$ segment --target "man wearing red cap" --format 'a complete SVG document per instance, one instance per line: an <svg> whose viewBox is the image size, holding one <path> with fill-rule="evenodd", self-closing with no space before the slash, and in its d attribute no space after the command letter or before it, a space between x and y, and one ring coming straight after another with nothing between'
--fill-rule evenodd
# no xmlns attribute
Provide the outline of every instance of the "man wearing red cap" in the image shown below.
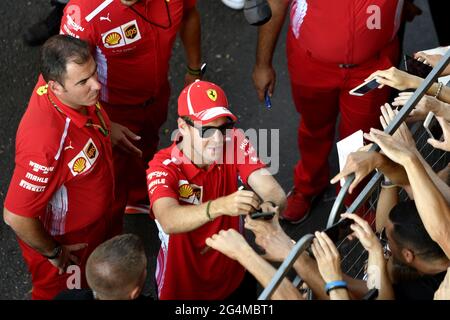
<svg viewBox="0 0 450 320"><path fill-rule="evenodd" d="M248 298L256 295L256 287L248 286L248 281L244 281L245 271L238 263L216 251L207 249L205 239L222 230L234 229L242 232L242 221L240 217L261 208L265 212L273 212L284 207L285 201L284 191L257 157L255 150L241 132L233 128L236 117L229 111L227 98L220 87L212 83L204 81L197 81L186 87L181 93L178 100L178 126L179 132L173 145L158 152L150 163L147 172L147 182L152 211L155 216L160 233L161 245L157 261L156 277L160 299L205 299ZM253 190L238 190L238 178Z"/></svg>
<svg viewBox="0 0 450 320"><path fill-rule="evenodd" d="M298 147L302 156L294 171L294 190L288 197L286 209L281 216L292 223L301 223L311 208L312 200L329 186L329 174L328 157L333 145L336 123L339 113L341 113L339 128L340 140L359 130L367 131L372 127L379 127L380 106L388 99L389 89L374 90L363 96L350 95L348 91L362 83L373 71L386 69L396 64L398 57L398 43L396 35L400 22L403 0L341 0L337 1L279 0L268 0L272 10L272 17L270 21L259 28L258 45L253 76L259 99L262 101L266 92L271 96L275 86L275 72L272 66L272 58L278 36L284 21L290 3L290 23L287 35L287 56L293 101L297 110L301 116L298 129Z"/></svg>
<svg viewBox="0 0 450 320"><path fill-rule="evenodd" d="M127 203L134 205L135 213L148 213L148 199L145 181L145 171L147 163L153 156L158 146L160 126L166 121L170 91L168 80L169 61L178 30L186 53L187 63L186 84L201 77L200 66L200 22L195 0L71 0L66 6L61 24L61 33L86 40L90 44L96 60L99 80L102 85L100 100L112 121L112 138L115 173L115 196L114 211L118 216L122 216ZM118 225L115 234L120 233L122 225Z"/></svg>

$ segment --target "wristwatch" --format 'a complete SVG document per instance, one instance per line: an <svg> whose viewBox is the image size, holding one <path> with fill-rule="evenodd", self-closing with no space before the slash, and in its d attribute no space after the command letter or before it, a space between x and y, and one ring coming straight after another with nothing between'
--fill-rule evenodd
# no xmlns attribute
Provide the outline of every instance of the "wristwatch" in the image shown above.
<svg viewBox="0 0 450 320"><path fill-rule="evenodd" d="M46 258L50 260L51 260L55 259L59 257L62 251L62 246L58 244L53 250L51 255L42 255Z"/></svg>

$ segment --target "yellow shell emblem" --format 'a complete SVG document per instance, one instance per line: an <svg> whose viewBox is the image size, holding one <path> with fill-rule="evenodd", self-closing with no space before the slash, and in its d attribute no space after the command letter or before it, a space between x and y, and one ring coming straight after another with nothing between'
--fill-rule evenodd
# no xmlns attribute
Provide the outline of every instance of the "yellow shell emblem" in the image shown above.
<svg viewBox="0 0 450 320"><path fill-rule="evenodd" d="M108 35L107 35L105 39L105 43L111 46L117 45L121 41L122 37L118 32L113 32Z"/></svg>
<svg viewBox="0 0 450 320"><path fill-rule="evenodd" d="M213 101L216 101L217 99L217 94L216 90L212 89L208 89L207 92L208 97Z"/></svg>
<svg viewBox="0 0 450 320"><path fill-rule="evenodd" d="M73 172L80 173L84 171L86 167L86 159L85 159L81 157L74 162L72 170L75 171Z"/></svg>
<svg viewBox="0 0 450 320"><path fill-rule="evenodd" d="M193 191L192 187L188 184L184 184L179 187L179 193L182 198L188 198L192 196L193 195Z"/></svg>
<svg viewBox="0 0 450 320"><path fill-rule="evenodd" d="M45 86L40 86L36 91L36 93L40 96L44 95L42 94L47 94L48 90L48 85L43 85Z"/></svg>

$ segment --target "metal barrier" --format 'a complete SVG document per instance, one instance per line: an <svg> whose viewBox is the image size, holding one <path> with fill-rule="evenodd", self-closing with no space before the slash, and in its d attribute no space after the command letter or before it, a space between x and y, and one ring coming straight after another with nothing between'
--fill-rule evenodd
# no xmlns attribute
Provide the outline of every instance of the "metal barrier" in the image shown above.
<svg viewBox="0 0 450 320"><path fill-rule="evenodd" d="M394 133L425 94L430 87L450 62L450 49L415 91L411 97L384 131L389 134ZM340 251L345 251L345 255L342 258L343 272L355 278L359 278L363 272L367 253L363 249L358 240L354 240L350 243L345 239L336 245ZM310 244L313 239L313 234L307 234L300 239L291 251L279 268L269 284L260 295L258 300L264 300L270 298L278 286L291 268L298 257ZM368 209L363 216L375 211L379 192L379 183L382 177L381 173L376 172L354 201L346 211L352 213L356 212L364 203L368 204ZM334 203L327 222L327 228L335 223L344 206L344 199L352 182L356 179L353 174L346 178L346 182L340 191ZM420 136L415 140L419 150L427 161L429 161L433 168L441 161L446 154L438 155L438 159L433 163L429 157L435 152L438 152L433 149L427 154L423 155L430 146L426 142L426 132L417 127L414 134ZM294 281L294 285L298 286L302 281L298 275ZM374 144L369 151L379 151L378 145ZM356 269L358 272L351 272Z"/></svg>
<svg viewBox="0 0 450 320"><path fill-rule="evenodd" d="M258 298L258 300L265 300L270 298L287 273L292 267L295 262L299 256L304 250L310 246L310 244L314 237L312 234L307 234L300 239L295 245L290 252L287 258L283 262L279 268L269 284L263 291Z"/></svg>

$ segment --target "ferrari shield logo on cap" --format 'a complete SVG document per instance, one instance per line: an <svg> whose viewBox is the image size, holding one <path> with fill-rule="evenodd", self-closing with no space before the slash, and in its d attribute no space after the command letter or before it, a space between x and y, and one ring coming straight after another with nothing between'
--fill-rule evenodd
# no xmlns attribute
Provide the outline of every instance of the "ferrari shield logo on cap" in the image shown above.
<svg viewBox="0 0 450 320"><path fill-rule="evenodd" d="M217 99L217 94L216 90L212 89L208 89L207 92L208 97L213 101L216 101Z"/></svg>

